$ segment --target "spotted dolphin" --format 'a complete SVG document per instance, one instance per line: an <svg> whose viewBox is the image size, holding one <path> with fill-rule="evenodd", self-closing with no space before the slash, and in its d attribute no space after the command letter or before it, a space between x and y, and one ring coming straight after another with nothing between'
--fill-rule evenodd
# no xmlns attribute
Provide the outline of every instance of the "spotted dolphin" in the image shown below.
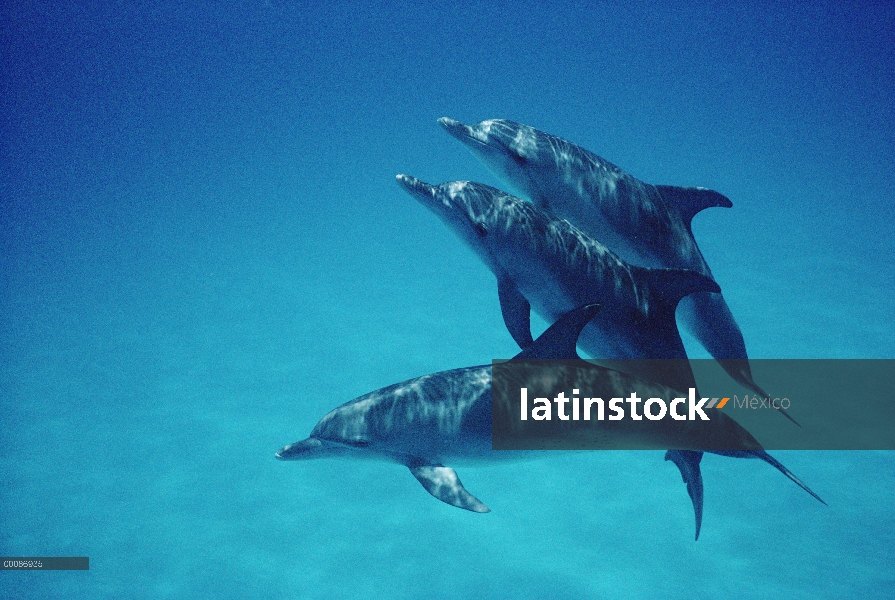
<svg viewBox="0 0 895 600"><path fill-rule="evenodd" d="M495 174L538 205L569 221L610 248L624 260L643 267L687 269L712 277L711 272L693 237L691 223L693 216L709 206L732 207L730 200L718 192L698 187L679 187L644 183L602 158L568 141L525 125L506 120L488 120L469 126L445 117L438 122L453 136L463 143ZM721 292L700 290L681 299L678 311L684 325L736 381L763 397L769 396L753 379L742 334Z"/></svg>
<svg viewBox="0 0 895 600"><path fill-rule="evenodd" d="M283 447L275 456L283 461L338 457L379 459L404 465L432 496L452 506L479 513L490 512L487 506L465 489L454 469L445 464L481 464L537 456L542 452L492 451L492 366L484 365L439 372L392 385L359 397L333 410L321 419L307 439ZM701 447L720 436L728 441L728 450L715 453L729 456L761 459L773 466L820 501L820 498L780 463L767 454L748 432L718 409L703 409L709 414L712 437L707 438L686 423L669 421L670 429L652 428L653 447L664 448L670 443L685 448ZM533 360L573 360L578 358L575 348L580 332L599 310L599 305L585 305L565 314L515 358ZM700 469L701 450L668 450L665 457L678 465L694 507L698 540L702 519L703 487ZM619 394L637 385L646 386L654 393L670 398L675 392L608 369L593 366L588 372L590 389L608 389L607 394ZM622 436L637 433L624 429Z"/></svg>
<svg viewBox="0 0 895 600"><path fill-rule="evenodd" d="M530 311L533 307L547 322L555 322L560 315L587 303L601 303L604 308L585 329L578 343L583 350L606 364L646 379L651 378L674 389L685 390L697 386L675 322L675 308L680 299L695 292L720 290L714 280L693 271L643 268L626 264L607 248L569 223L530 203L483 184L457 181L433 186L407 175L398 175L398 181L413 197L433 212L477 254L496 276L501 309L507 328L521 348L531 344ZM642 359L676 359L647 364Z"/></svg>
<svg viewBox="0 0 895 600"><path fill-rule="evenodd" d="M432 496L450 505L474 512L490 512L489 508L466 490L455 471L444 463L469 464L519 459L519 452L492 450L492 403L491 364L445 371L419 377L383 388L356 398L331 411L318 422L307 439L283 447L275 456L282 460L300 460L332 457L371 458L404 464ZM588 305L573 311L550 327L516 358L561 358L571 342L572 349L583 327L600 309L599 305Z"/></svg>

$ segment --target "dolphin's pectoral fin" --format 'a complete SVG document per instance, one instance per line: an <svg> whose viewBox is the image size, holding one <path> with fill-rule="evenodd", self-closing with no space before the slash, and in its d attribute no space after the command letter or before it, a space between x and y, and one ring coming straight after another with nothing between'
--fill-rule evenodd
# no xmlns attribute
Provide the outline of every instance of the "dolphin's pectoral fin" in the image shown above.
<svg viewBox="0 0 895 600"><path fill-rule="evenodd" d="M506 277L498 277L498 291L502 315L506 326L512 337L521 348L526 348L532 344L533 340L530 327L530 304L518 289L513 281Z"/></svg>
<svg viewBox="0 0 895 600"><path fill-rule="evenodd" d="M427 491L436 498L450 505L474 512L483 513L491 512L489 508L467 491L463 486L456 472L451 468L438 465L409 466L411 472Z"/></svg>
<svg viewBox="0 0 895 600"><path fill-rule="evenodd" d="M601 307L597 304L589 304L574 309L562 315L527 348L517 355L514 359L545 360L574 360L579 358L576 349L577 341L583 329L599 311Z"/></svg>
<svg viewBox="0 0 895 600"><path fill-rule="evenodd" d="M687 491L692 501L695 513L696 528L695 533L695 539L698 540L701 527L703 503L703 483L699 464L703 455L701 451L677 450L668 450L665 455L665 460L670 460L676 464L680 471L683 479L687 486Z"/></svg>
<svg viewBox="0 0 895 600"><path fill-rule="evenodd" d="M732 202L725 196L713 190L697 187L683 187L663 185L656 185L655 187L669 208L679 212L684 222L689 227L692 219L697 213L706 208L713 207L723 207L728 208L732 207Z"/></svg>

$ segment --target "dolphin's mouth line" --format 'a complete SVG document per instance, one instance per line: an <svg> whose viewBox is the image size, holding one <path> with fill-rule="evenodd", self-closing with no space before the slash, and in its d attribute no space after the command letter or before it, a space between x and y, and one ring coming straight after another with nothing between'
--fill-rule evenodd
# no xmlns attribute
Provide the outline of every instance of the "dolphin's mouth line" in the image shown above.
<svg viewBox="0 0 895 600"><path fill-rule="evenodd" d="M463 138L459 141L470 141L481 146L486 147L492 147L492 145L487 142L483 141L476 137L470 134L463 132L458 132L454 137ZM450 131L448 132L454 135L454 132Z"/></svg>
<svg viewBox="0 0 895 600"><path fill-rule="evenodd" d="M451 120L450 124L446 124L441 118L439 122L448 133L462 142L469 141L473 142L481 146L488 147L492 147L492 145L469 133L467 126L457 121Z"/></svg>
<svg viewBox="0 0 895 600"><path fill-rule="evenodd" d="M453 202L447 203L437 195L433 186L413 177L408 175L401 174L397 176L398 183L409 193L409 195L429 210L437 214L440 212L451 212L457 209L456 205Z"/></svg>

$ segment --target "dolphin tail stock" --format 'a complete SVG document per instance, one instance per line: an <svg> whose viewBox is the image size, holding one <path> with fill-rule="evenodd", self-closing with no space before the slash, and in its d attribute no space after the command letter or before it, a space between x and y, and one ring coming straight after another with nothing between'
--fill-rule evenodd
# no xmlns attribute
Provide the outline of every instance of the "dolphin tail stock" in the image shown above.
<svg viewBox="0 0 895 600"><path fill-rule="evenodd" d="M691 499L695 514L695 541L699 537L702 519L703 501L703 485L700 467L703 452L687 450L668 450L665 455L665 460L670 460L679 468L683 480L687 487L687 491Z"/></svg>
<svg viewBox="0 0 895 600"><path fill-rule="evenodd" d="M698 187L683 187L664 185L654 185L656 189L669 209L677 211L689 229L693 217L701 211L710 207L717 207L732 208L732 203L726 196L710 189Z"/></svg>
<svg viewBox="0 0 895 600"><path fill-rule="evenodd" d="M695 337L703 345L734 381L763 398L770 396L754 381L744 339L733 315L722 295L710 293L699 292L687 297L687 301L681 304L681 309L677 314ZM802 427L787 411L778 411L795 424Z"/></svg>
<svg viewBox="0 0 895 600"><path fill-rule="evenodd" d="M756 449L754 450L748 450L728 452L716 452L716 453L729 456L748 458L758 458L771 465L824 505L828 504L781 463L769 454L764 449Z"/></svg>
<svg viewBox="0 0 895 600"><path fill-rule="evenodd" d="M465 489L455 470L441 465L421 464L410 463L408 467L413 475L432 496L450 505L473 512L482 513L490 512L489 508Z"/></svg>

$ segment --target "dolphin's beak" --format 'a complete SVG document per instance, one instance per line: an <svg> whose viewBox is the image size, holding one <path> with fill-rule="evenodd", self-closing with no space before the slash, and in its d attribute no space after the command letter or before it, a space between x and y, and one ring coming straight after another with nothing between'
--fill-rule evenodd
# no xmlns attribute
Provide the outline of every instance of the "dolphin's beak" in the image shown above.
<svg viewBox="0 0 895 600"><path fill-rule="evenodd" d="M435 200L435 190L433 186L415 178L407 175L400 174L395 177L399 184L416 199L429 207Z"/></svg>
<svg viewBox="0 0 895 600"><path fill-rule="evenodd" d="M460 122L447 117L443 117L437 120L441 126L450 134L457 139L466 144L474 143L479 144L484 144L484 142L475 136L472 128Z"/></svg>
<svg viewBox="0 0 895 600"><path fill-rule="evenodd" d="M446 194L441 194L437 193L436 187L408 175L399 174L396 178L399 184L414 198L428 209L432 211L442 219L448 218L453 212L455 208Z"/></svg>
<svg viewBox="0 0 895 600"><path fill-rule="evenodd" d="M447 117L442 117L438 119L438 123L446 130L453 135L463 130L469 129L465 125L458 121Z"/></svg>
<svg viewBox="0 0 895 600"><path fill-rule="evenodd" d="M319 458L332 454L331 447L320 440L313 438L308 439L285 446L276 453L276 458L283 460L299 460L315 458Z"/></svg>

